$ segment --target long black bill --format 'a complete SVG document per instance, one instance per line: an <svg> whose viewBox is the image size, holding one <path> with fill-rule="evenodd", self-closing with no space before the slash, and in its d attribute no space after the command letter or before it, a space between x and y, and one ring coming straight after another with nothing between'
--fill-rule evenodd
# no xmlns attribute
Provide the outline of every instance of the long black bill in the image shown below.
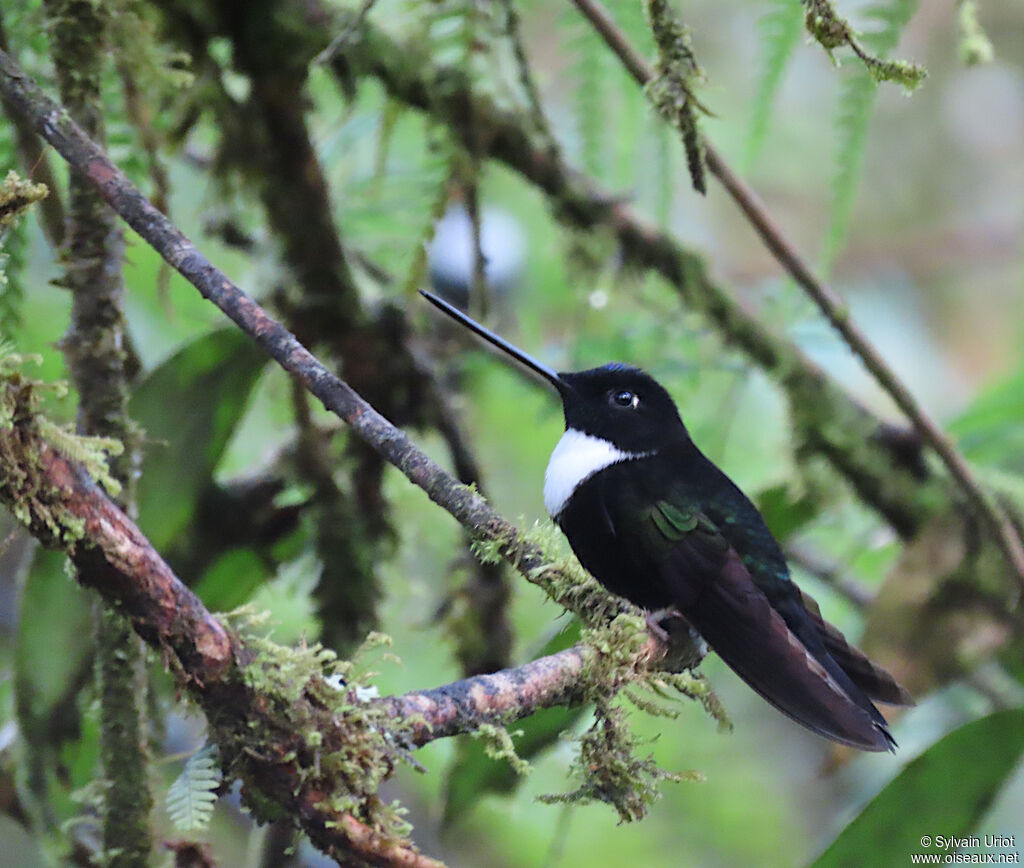
<svg viewBox="0 0 1024 868"><path fill-rule="evenodd" d="M421 289L420 294L442 311L479 336L483 338L553 384L561 393L567 386L556 371L535 359L493 332L481 325L450 303L434 294Z"/></svg>

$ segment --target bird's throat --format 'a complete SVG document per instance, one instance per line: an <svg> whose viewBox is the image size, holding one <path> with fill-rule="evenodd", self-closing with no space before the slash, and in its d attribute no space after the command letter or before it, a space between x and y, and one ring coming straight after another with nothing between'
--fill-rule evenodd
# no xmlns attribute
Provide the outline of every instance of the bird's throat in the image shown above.
<svg viewBox="0 0 1024 868"><path fill-rule="evenodd" d="M555 519L564 509L575 490L586 480L607 467L620 462L647 457L653 452L633 452L623 451L607 440L571 428L566 430L553 451L545 472L544 493L545 506L550 516Z"/></svg>

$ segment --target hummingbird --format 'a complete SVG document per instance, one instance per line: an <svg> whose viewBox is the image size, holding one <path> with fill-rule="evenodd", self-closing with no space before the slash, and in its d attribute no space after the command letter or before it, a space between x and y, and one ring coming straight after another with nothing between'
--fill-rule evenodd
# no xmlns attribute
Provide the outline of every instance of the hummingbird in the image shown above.
<svg viewBox="0 0 1024 868"><path fill-rule="evenodd" d="M609 591L650 612L679 613L738 676L779 711L822 737L866 751L894 751L896 743L874 701L896 705L914 705L912 697L889 673L847 642L842 633L823 619L817 604L794 583L782 551L755 505L694 443L668 391L642 369L617 362L578 372L556 372L431 293L420 291L433 305L550 383L563 402L565 431L552 452L544 477L544 505L583 566Z"/></svg>

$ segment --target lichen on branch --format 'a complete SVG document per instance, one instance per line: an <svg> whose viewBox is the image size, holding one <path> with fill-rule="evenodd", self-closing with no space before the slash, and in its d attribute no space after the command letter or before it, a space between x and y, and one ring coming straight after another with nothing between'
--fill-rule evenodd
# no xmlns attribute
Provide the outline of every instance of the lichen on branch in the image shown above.
<svg viewBox="0 0 1024 868"><path fill-rule="evenodd" d="M833 50L847 45L861 61L873 79L878 82L890 81L900 84L908 91L916 89L927 76L927 71L921 64L900 60L890 60L869 53L861 43L856 32L847 20L839 16L833 0L802 0L805 10L805 26L808 32L826 51L834 61ZM896 0L903 5L909 4L911 0Z"/></svg>
<svg viewBox="0 0 1024 868"><path fill-rule="evenodd" d="M687 158L688 167L694 189L706 195L706 181L702 142L698 124L698 112L708 113L693 93L693 84L704 76L693 52L688 30L673 12L666 0L647 0L646 6L658 52L658 60L653 77L645 87L648 98L658 113L679 132Z"/></svg>
<svg viewBox="0 0 1024 868"><path fill-rule="evenodd" d="M70 459L79 462L111 493L119 492L119 485L109 472L107 461L109 455L121 453L122 445L110 438L81 435L48 419L39 411L43 397L47 391L60 395L67 392L63 383L49 384L26 375L22 369L28 364L42 362L38 357L24 357L0 345L0 493L19 522L35 527L37 532L59 544L72 545L85 533L81 517L68 510L40 464L40 447L49 446Z"/></svg>

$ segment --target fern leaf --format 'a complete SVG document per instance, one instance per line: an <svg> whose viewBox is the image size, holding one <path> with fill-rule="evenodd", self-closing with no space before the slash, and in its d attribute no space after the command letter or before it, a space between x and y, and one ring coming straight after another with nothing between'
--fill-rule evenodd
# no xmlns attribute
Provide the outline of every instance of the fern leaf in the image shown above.
<svg viewBox="0 0 1024 868"><path fill-rule="evenodd" d="M575 14L567 13L560 17L568 29L568 52L571 59L570 75L574 83L573 92L575 123L580 159L585 170L597 177L604 177L607 159L608 130L611 126L609 114L614 110L610 102L607 51L591 29Z"/></svg>
<svg viewBox="0 0 1024 868"><path fill-rule="evenodd" d="M207 827L212 816L222 776L219 764L219 755L216 745L208 743L188 760L182 772L169 788L166 799L166 805L169 817L176 828L183 834L202 830Z"/></svg>
<svg viewBox="0 0 1024 868"><path fill-rule="evenodd" d="M862 37L863 44L884 58L897 47L901 33L917 8L918 0L890 0L890 2L873 4L864 11L863 16L866 21L875 21L881 24L881 28L873 32L865 32Z"/></svg>
<svg viewBox="0 0 1024 868"><path fill-rule="evenodd" d="M25 265L25 252L27 248L27 239L24 221L19 221L0 230L0 335L10 336L22 323L22 309L25 295L21 278Z"/></svg>
<svg viewBox="0 0 1024 868"><path fill-rule="evenodd" d="M832 199L822 254L821 271L827 276L846 237L862 169L868 129L876 96L878 72L867 65L851 71L842 81L837 126L838 139L836 167L832 185ZM881 25L863 34L862 41L883 60L896 47L902 31L917 8L917 0L892 0L870 6L863 13L863 20Z"/></svg>
<svg viewBox="0 0 1024 868"><path fill-rule="evenodd" d="M836 166L832 184L832 197L820 268L823 276L827 277L845 240L862 170L868 129L878 87L871 75L864 68L857 68L844 78L841 88L837 126L838 141Z"/></svg>
<svg viewBox="0 0 1024 868"><path fill-rule="evenodd" d="M800 5L790 0L769 0L768 8L758 21L761 40L760 70L751 113L750 127L747 138L744 157L744 166L746 170L750 169L760 151L766 136L774 102L786 68L803 32L803 13Z"/></svg>

